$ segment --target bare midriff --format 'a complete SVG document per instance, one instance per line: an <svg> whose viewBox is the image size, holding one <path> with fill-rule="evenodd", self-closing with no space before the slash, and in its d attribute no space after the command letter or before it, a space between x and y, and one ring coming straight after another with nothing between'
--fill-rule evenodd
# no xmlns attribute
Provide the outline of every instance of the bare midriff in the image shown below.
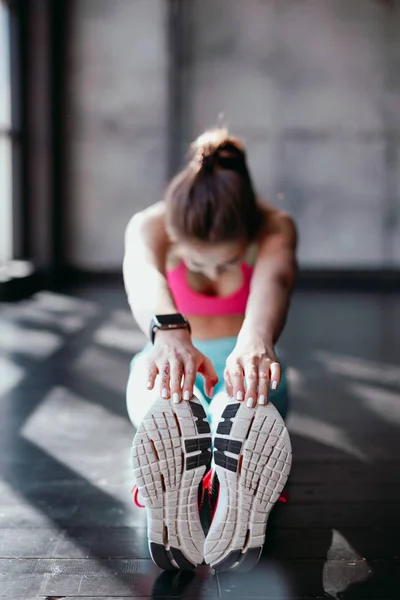
<svg viewBox="0 0 400 600"><path fill-rule="evenodd" d="M220 315L212 316L190 315L186 315L191 325L193 339L206 340L227 337L232 337L237 336L242 326L244 319L244 315Z"/></svg>

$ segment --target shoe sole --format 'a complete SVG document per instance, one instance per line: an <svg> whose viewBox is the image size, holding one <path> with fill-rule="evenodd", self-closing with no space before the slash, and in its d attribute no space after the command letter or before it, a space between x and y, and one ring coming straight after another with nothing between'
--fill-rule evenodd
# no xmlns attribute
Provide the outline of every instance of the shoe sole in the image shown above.
<svg viewBox="0 0 400 600"><path fill-rule="evenodd" d="M149 546L152 559L161 569L192 569L203 562L205 537L199 517L198 498L199 485L211 458L211 443L210 428L204 409L194 396L191 401L185 401L175 404L168 400L160 399L155 401L141 423L134 438L132 448L132 458L134 473L141 497L146 508Z"/></svg>
<svg viewBox="0 0 400 600"><path fill-rule="evenodd" d="M217 508L205 544L205 562L219 572L231 569L249 570L258 562L265 539L267 521L271 510L279 498L290 472L292 455L289 435L283 420L272 403L254 408L249 408L243 403L235 402L228 404L223 413L214 440L214 456L215 468L220 485Z"/></svg>

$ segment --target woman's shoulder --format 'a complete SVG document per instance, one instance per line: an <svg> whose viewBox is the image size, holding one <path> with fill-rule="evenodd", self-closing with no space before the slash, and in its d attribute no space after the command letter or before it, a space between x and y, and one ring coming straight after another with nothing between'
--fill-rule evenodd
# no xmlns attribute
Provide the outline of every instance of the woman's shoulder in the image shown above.
<svg viewBox="0 0 400 600"><path fill-rule="evenodd" d="M127 228L132 227L132 225L140 225L145 228L165 227L165 206L163 202L158 202L134 213L129 222Z"/></svg>
<svg viewBox="0 0 400 600"><path fill-rule="evenodd" d="M261 206L261 210L263 222L260 230L259 239L262 240L272 235L279 234L285 235L289 230L295 230L295 224L291 215L286 211L275 207L264 202Z"/></svg>
<svg viewBox="0 0 400 600"><path fill-rule="evenodd" d="M133 215L128 223L126 230L126 237L137 236L138 232L146 238L157 236L163 238L168 238L165 223L165 209L163 203L157 203L137 212Z"/></svg>
<svg viewBox="0 0 400 600"><path fill-rule="evenodd" d="M171 243L167 231L165 221L165 209L163 203L157 203L134 214L131 218L127 226L125 233L125 247L136 248L143 245L151 249L159 256L165 257L168 254Z"/></svg>
<svg viewBox="0 0 400 600"><path fill-rule="evenodd" d="M286 211L282 210L264 202L260 205L262 217L262 223L259 234L255 242L249 248L246 254L245 261L253 267L255 263L260 249L263 244L274 236L290 239L291 244L296 245L296 230L294 221L291 215Z"/></svg>
<svg viewBox="0 0 400 600"><path fill-rule="evenodd" d="M145 237L153 244L155 243L159 245L161 241L164 249L165 265L167 270L172 270L179 266L181 262L181 258L176 253L175 245L168 235L166 224L166 211L164 202L159 202L135 214L132 218L141 222L142 229L145 233Z"/></svg>

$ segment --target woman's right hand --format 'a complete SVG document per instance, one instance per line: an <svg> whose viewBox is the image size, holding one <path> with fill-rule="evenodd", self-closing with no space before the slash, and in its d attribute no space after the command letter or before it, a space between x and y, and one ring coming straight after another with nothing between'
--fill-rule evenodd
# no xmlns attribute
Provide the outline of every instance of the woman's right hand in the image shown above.
<svg viewBox="0 0 400 600"><path fill-rule="evenodd" d="M148 378L147 389L153 390L157 376L159 376L160 394L162 398L167 399L172 397L173 403L179 403L181 399L188 400L192 397L196 374L200 373L204 379L204 388L207 396L212 397L214 388L218 381L216 372L210 360L196 349L192 343L190 333L185 329L169 331L160 330L156 332L154 345L149 354L146 362L148 371Z"/></svg>

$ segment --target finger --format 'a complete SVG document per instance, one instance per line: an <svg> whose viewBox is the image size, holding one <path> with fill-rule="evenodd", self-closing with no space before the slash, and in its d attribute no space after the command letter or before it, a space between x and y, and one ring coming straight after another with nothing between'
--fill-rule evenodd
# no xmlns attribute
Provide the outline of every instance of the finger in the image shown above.
<svg viewBox="0 0 400 600"><path fill-rule="evenodd" d="M281 366L279 362L273 362L270 366L270 385L272 390L276 390L278 387L280 383L281 379Z"/></svg>
<svg viewBox="0 0 400 600"><path fill-rule="evenodd" d="M245 365L244 371L246 384L246 392L245 399L247 407L252 407L255 405L257 397L258 377L258 366L253 358L252 360L247 362Z"/></svg>
<svg viewBox="0 0 400 600"><path fill-rule="evenodd" d="M218 377L212 363L208 358L204 357L203 361L201 363L198 368L198 372L203 376L204 380L204 388L205 392L208 397L212 397L215 385L218 383Z"/></svg>
<svg viewBox="0 0 400 600"><path fill-rule="evenodd" d="M154 361L152 361L147 364L147 388L148 390L152 390L154 388L155 382L158 372L157 366L156 365Z"/></svg>
<svg viewBox="0 0 400 600"><path fill-rule="evenodd" d="M231 367L227 367L229 375L233 390L233 395L235 399L242 402L245 394L244 385L244 372L242 366L237 362Z"/></svg>
<svg viewBox="0 0 400 600"><path fill-rule="evenodd" d="M258 393L258 404L263 405L267 404L268 400L269 371L269 363L264 360L259 364Z"/></svg>
<svg viewBox="0 0 400 600"><path fill-rule="evenodd" d="M192 356L184 361L184 371L183 394L183 400L190 400L193 395L193 388L195 383L196 375L196 371L195 362Z"/></svg>
<svg viewBox="0 0 400 600"><path fill-rule="evenodd" d="M229 373L230 372L226 369L225 368L224 375L224 379L226 391L229 398L232 398L234 395L233 391L233 387Z"/></svg>
<svg viewBox="0 0 400 600"><path fill-rule="evenodd" d="M162 398L167 399L170 397L170 366L169 362L165 362L158 366L158 372L160 376L160 393Z"/></svg>
<svg viewBox="0 0 400 600"><path fill-rule="evenodd" d="M170 361L170 386L172 397L173 403L179 403L181 399L181 391L183 371L183 362L178 358Z"/></svg>

